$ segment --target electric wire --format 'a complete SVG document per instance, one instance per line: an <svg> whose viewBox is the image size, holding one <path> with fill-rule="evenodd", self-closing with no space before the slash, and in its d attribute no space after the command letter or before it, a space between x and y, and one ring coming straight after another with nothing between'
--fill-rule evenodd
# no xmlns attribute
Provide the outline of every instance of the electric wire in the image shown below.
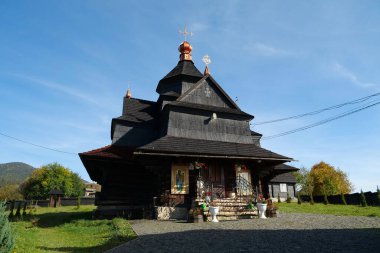
<svg viewBox="0 0 380 253"><path fill-rule="evenodd" d="M319 126L338 119L342 118L347 116L361 111L372 107L380 104L380 101L375 100L370 103L367 103L367 105L354 108L355 109L350 110L338 115L316 122L312 124L308 125L298 128L288 131L273 135L264 137L263 136L262 140L267 140L280 137L291 134L309 129L314 127Z"/></svg>
<svg viewBox="0 0 380 253"><path fill-rule="evenodd" d="M0 132L0 136L1 135L8 138L21 142L27 144L37 147L61 153L69 154L73 155L77 155L77 153L69 152L56 149L47 147L45 146L40 145L27 141L11 136Z"/></svg>
<svg viewBox="0 0 380 253"><path fill-rule="evenodd" d="M325 108L320 109L315 111L310 112L296 115L283 118L276 119L267 121L259 122L252 124L255 125L253 126L266 124L279 122L288 120L301 118L304 117L318 114L326 111L340 108L345 106L354 104L361 103L368 100L369 99L380 95L380 93L376 93L371 95L354 100L343 103Z"/></svg>

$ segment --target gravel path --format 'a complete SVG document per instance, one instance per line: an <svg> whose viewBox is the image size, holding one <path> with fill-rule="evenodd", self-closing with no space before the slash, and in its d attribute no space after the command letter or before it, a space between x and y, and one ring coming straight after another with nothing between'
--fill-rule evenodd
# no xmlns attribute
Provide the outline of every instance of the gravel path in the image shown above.
<svg viewBox="0 0 380 253"><path fill-rule="evenodd" d="M258 219L231 221L216 223L187 223L176 221L137 220L131 222L132 228L140 236L136 239L109 251L110 253L129 252L255 252L374 252L380 252L380 218L369 217L302 214L282 214L280 218L266 219L267 220Z"/></svg>

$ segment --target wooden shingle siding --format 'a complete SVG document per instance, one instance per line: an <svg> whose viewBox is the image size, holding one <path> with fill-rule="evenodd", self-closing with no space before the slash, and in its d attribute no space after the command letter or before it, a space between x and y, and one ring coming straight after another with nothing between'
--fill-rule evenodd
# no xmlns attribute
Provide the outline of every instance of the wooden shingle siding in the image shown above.
<svg viewBox="0 0 380 253"><path fill-rule="evenodd" d="M202 84L185 96L181 101L191 103L199 104L203 104L220 107L224 107L229 108L233 106L231 104L225 97L215 86L209 79L205 79Z"/></svg>
<svg viewBox="0 0 380 253"><path fill-rule="evenodd" d="M189 138L210 140L228 142L235 142L240 143L253 144L249 128L249 123L245 121L241 121L223 118L218 117L216 120L210 120L212 113L203 112L203 115L190 114L172 111L169 116L168 131L167 130L168 135L179 137Z"/></svg>

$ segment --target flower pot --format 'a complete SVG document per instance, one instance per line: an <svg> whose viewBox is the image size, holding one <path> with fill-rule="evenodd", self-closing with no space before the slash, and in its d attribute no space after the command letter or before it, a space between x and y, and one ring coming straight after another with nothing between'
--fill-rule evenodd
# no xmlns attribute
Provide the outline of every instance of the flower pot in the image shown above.
<svg viewBox="0 0 380 253"><path fill-rule="evenodd" d="M217 215L219 211L219 207L215 206L211 206L210 205L209 210L212 216L212 218L211 222L219 222L216 217L216 215Z"/></svg>
<svg viewBox="0 0 380 253"><path fill-rule="evenodd" d="M267 208L267 204L261 203L257 203L257 207L259 212L259 218L266 219L265 212Z"/></svg>
<svg viewBox="0 0 380 253"><path fill-rule="evenodd" d="M228 197L231 198L236 198L236 193L234 192L229 192Z"/></svg>

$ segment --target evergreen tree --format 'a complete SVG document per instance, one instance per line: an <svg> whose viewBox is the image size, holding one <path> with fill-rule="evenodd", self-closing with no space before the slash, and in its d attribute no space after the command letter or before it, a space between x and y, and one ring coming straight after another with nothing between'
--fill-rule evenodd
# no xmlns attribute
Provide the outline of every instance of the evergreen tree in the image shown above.
<svg viewBox="0 0 380 253"><path fill-rule="evenodd" d="M5 202L0 201L0 252L3 253L11 253L15 245L12 228L11 227L8 219L8 215L6 214L5 207Z"/></svg>
<svg viewBox="0 0 380 253"><path fill-rule="evenodd" d="M80 207L81 202L81 198L79 195L77 198L77 203L76 201L77 207L78 210Z"/></svg>
<svg viewBox="0 0 380 253"><path fill-rule="evenodd" d="M367 205L366 199L364 194L362 190L361 189L360 198L360 202L362 207L366 207Z"/></svg>
<svg viewBox="0 0 380 253"><path fill-rule="evenodd" d="M323 203L326 205L329 204L326 192L325 190L324 195L324 199Z"/></svg>
<svg viewBox="0 0 380 253"><path fill-rule="evenodd" d="M286 202L289 203L291 203L291 199L289 193L287 193L287 198Z"/></svg>
<svg viewBox="0 0 380 253"><path fill-rule="evenodd" d="M343 205L347 205L346 198L345 200L345 196L342 192L341 194L341 200Z"/></svg>
<svg viewBox="0 0 380 253"><path fill-rule="evenodd" d="M313 205L314 205L314 202L313 195L311 192L310 197L310 204Z"/></svg>

